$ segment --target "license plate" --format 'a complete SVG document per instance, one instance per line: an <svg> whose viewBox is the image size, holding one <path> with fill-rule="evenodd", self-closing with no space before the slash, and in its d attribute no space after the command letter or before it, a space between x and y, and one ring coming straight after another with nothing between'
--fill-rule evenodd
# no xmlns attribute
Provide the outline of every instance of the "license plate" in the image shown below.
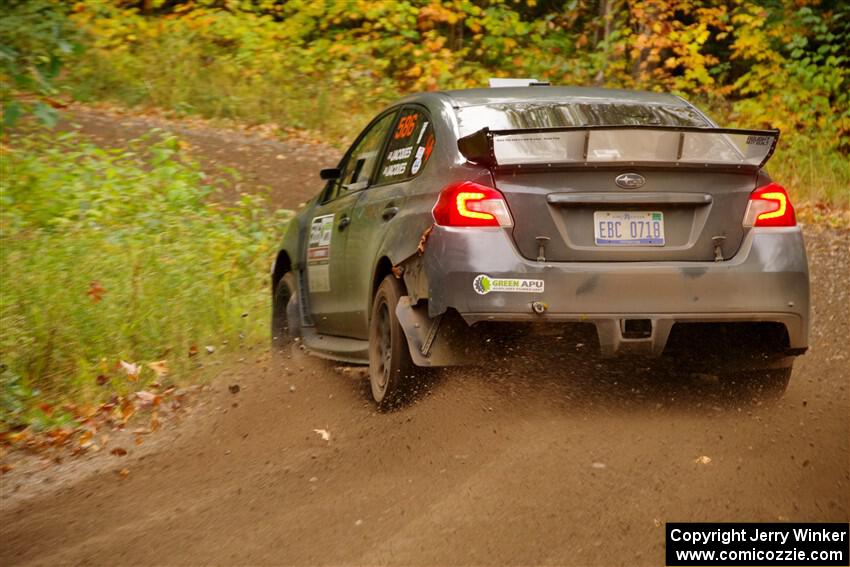
<svg viewBox="0 0 850 567"><path fill-rule="evenodd" d="M595 244L601 246L663 246L665 242L663 213L659 212L594 211L594 228Z"/></svg>

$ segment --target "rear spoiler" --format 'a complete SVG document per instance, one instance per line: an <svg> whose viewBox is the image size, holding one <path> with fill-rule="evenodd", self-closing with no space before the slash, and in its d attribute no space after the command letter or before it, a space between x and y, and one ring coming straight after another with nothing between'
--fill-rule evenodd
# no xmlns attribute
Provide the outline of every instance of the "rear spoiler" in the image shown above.
<svg viewBox="0 0 850 567"><path fill-rule="evenodd" d="M482 129L458 140L458 147L462 155L470 162L496 169L540 169L582 167L633 166L739 169L757 171L772 157L779 137L779 130L754 130L715 128L621 125L554 128L502 130Z"/></svg>

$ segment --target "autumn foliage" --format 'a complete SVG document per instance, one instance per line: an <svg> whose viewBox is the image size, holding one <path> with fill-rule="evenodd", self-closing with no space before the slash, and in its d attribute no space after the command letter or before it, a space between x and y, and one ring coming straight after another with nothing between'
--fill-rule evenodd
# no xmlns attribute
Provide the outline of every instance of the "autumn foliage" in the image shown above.
<svg viewBox="0 0 850 567"><path fill-rule="evenodd" d="M154 106L181 114L191 113L315 130L327 140L341 145L359 130L371 114L403 94L414 91L484 86L492 76L530 76L562 85L590 85L675 92L707 108L725 126L780 127L784 138L772 165L795 194L815 200L848 205L850 134L850 5L840 0L527 0L87 0L71 3L50 0L14 1L20 18L6 19L9 32L39 26L48 11L60 20L50 29L62 29L81 49L45 40L44 62L63 54L66 65L59 84L82 100L113 99L129 105ZM35 18L33 6L43 6Z"/></svg>

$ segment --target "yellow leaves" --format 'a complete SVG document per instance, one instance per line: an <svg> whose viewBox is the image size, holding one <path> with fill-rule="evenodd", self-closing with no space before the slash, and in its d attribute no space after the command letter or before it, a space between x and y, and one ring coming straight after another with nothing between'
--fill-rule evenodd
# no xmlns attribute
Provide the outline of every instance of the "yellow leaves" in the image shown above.
<svg viewBox="0 0 850 567"><path fill-rule="evenodd" d="M438 52L442 49L446 42L447 38L440 36L434 38L430 38L423 42L423 47L428 51L433 52Z"/></svg>
<svg viewBox="0 0 850 567"><path fill-rule="evenodd" d="M462 16L458 14L438 3L433 3L420 9L418 17L420 28L425 29L432 29L434 23L442 23L453 24L457 23Z"/></svg>

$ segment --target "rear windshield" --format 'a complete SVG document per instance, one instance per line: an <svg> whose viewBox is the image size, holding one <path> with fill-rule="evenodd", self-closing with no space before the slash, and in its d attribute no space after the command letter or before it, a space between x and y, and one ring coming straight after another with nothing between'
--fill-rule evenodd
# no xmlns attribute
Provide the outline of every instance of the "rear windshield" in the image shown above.
<svg viewBox="0 0 850 567"><path fill-rule="evenodd" d="M586 126L641 125L702 127L711 125L690 107L683 106L648 104L592 103L569 103L538 102L534 103L506 103L475 106L458 109L458 115L461 137L487 127L494 130L503 129L529 129Z"/></svg>

